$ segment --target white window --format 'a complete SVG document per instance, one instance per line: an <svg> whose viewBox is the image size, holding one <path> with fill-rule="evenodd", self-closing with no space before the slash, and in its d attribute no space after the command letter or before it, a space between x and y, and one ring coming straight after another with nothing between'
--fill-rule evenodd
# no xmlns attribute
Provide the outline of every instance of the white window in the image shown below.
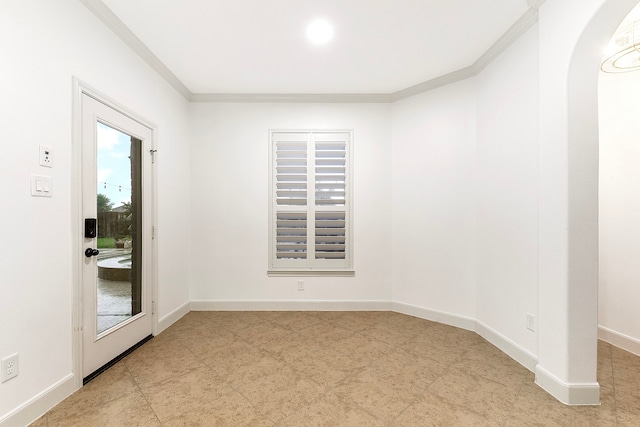
<svg viewBox="0 0 640 427"><path fill-rule="evenodd" d="M314 274L346 273L352 271L351 171L350 158L352 131L270 131L271 152L270 159L270 262L269 273Z"/></svg>

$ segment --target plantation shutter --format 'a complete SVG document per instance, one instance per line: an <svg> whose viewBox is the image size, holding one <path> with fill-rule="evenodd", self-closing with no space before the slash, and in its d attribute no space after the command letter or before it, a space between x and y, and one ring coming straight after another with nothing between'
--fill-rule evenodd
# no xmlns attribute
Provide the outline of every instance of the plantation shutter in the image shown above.
<svg viewBox="0 0 640 427"><path fill-rule="evenodd" d="M271 133L271 210L270 268L276 270L338 270L351 268L350 225L350 198L349 158L351 133L340 131L307 131L303 132L275 131Z"/></svg>

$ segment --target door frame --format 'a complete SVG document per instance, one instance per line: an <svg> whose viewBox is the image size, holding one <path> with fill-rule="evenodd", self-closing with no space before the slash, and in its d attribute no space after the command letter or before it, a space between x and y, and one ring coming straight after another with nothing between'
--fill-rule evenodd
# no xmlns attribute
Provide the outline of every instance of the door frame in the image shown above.
<svg viewBox="0 0 640 427"><path fill-rule="evenodd" d="M71 188L72 254L72 312L71 316L72 324L72 368L76 389L82 388L83 384L83 304L82 296L83 288L82 268L83 264L83 248L82 173L83 169L82 156L82 100L83 94L89 96L103 103L109 107L151 129L151 149L155 155L157 136L157 126L153 123L73 76L72 118ZM153 231L151 242L151 268L147 273L150 282L152 302L152 335L158 334L157 296L157 190L157 172L154 155L152 159L151 170L151 182L149 186L151 205L151 220Z"/></svg>

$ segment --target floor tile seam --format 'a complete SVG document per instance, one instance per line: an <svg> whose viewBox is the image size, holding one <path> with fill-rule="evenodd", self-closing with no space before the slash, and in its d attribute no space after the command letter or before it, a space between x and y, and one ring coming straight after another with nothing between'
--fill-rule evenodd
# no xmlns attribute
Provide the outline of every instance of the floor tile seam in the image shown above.
<svg viewBox="0 0 640 427"><path fill-rule="evenodd" d="M233 331L229 330L229 332L233 334L236 338L248 345L252 347L255 347L254 343L253 343L249 341L243 337L239 335Z"/></svg>
<svg viewBox="0 0 640 427"><path fill-rule="evenodd" d="M618 390L616 386L616 378L614 364L613 352L610 346L609 348L609 355L608 360L610 364L611 374L611 379L613 392L614 404L615 417L616 421L616 425L620 425L618 418L618 406L617 402L618 398Z"/></svg>
<svg viewBox="0 0 640 427"><path fill-rule="evenodd" d="M193 358L194 358L201 364L208 367L209 366L205 364L200 356L196 355L191 348L186 345L183 344L183 348L190 353ZM188 372L193 371L191 370L196 369L198 368L194 368L187 371Z"/></svg>
<svg viewBox="0 0 640 427"><path fill-rule="evenodd" d="M462 354L451 359L450 360L447 364L447 362L440 362L443 363L445 366L445 370L449 373L451 373L451 368L457 363L462 360Z"/></svg>
<svg viewBox="0 0 640 427"><path fill-rule="evenodd" d="M421 393L415 397L408 405L408 406L398 413L396 417L388 423L385 425L388 427L392 427L402 415L403 414L410 408L414 405L418 403L423 396L423 394Z"/></svg>
<svg viewBox="0 0 640 427"><path fill-rule="evenodd" d="M448 368L449 373L455 374L457 373L461 373L466 376L471 375L501 386L510 389L510 386L501 382L500 381L482 374L474 372L465 373L464 371L461 371L451 364ZM520 382L526 381L527 372L521 374L523 378ZM459 372L454 372L454 370L458 370ZM519 385L518 389L519 391L520 387Z"/></svg>
<svg viewBox="0 0 640 427"><path fill-rule="evenodd" d="M402 341L391 342L383 340L384 339L377 338L373 336L368 337L378 342L386 345L391 347L391 349L399 347L407 344L411 342L411 339L409 339Z"/></svg>
<svg viewBox="0 0 640 427"><path fill-rule="evenodd" d="M402 347L398 347L399 349L408 353L412 356L414 356L420 359L420 360L424 360L426 359L433 362L440 364L445 365L445 367L448 367L449 365L439 360L432 357L426 356L417 351L416 351Z"/></svg>
<svg viewBox="0 0 640 427"><path fill-rule="evenodd" d="M505 355L499 355L489 358L488 360L480 358L467 356L468 352L455 362L457 364L466 363L470 363L476 365L482 364L487 365L493 367L497 369L508 371L513 373L517 373L523 369L527 370L527 372L531 372L527 368Z"/></svg>
<svg viewBox="0 0 640 427"><path fill-rule="evenodd" d="M145 394L140 385L133 375L129 369L129 367L125 365L125 368L131 377L135 385L139 392L142 396L147 404L147 405L156 418L160 424L160 425L164 425L164 424L160 419L158 415L154 409L146 394Z"/></svg>
<svg viewBox="0 0 640 427"><path fill-rule="evenodd" d="M323 323L325 322L320 321L300 328L294 329L291 328L273 321L269 322L273 324L280 328L287 330L289 332L284 336L286 337L306 331L310 329ZM247 328L242 329L243 330Z"/></svg>
<svg viewBox="0 0 640 427"><path fill-rule="evenodd" d="M423 397L428 393L430 393L429 389L435 384L438 379L442 378L445 374L449 373L448 368L445 367L440 374L434 377L429 383L429 384L424 387L422 391L419 395L419 397Z"/></svg>
<svg viewBox="0 0 640 427"><path fill-rule="evenodd" d="M614 365L611 348L609 350L609 361L611 365L611 377L613 393L614 406L614 410L616 425L617 426L621 425L620 421L618 417L618 391L616 386Z"/></svg>
<svg viewBox="0 0 640 427"><path fill-rule="evenodd" d="M319 344L320 348L310 352L295 359L288 361L288 362L281 359L278 359L282 361L288 366L306 357L313 357L322 351L328 349L332 349L332 347L326 346Z"/></svg>
<svg viewBox="0 0 640 427"><path fill-rule="evenodd" d="M330 325L336 327L346 329L353 332L359 332L369 328L373 326L374 325L370 325L362 328L357 329L353 329L345 327L337 323L339 322L334 320L332 321L327 321Z"/></svg>
<svg viewBox="0 0 640 427"><path fill-rule="evenodd" d="M284 362L286 367L287 367L300 376L307 380L308 380L322 388L324 385L319 383L311 377L293 366L291 365L294 363L305 357L308 357L312 355L305 355L298 358L288 362ZM350 373L337 383L341 383L345 379L351 375ZM329 390L336 387L335 386L326 389L323 393L325 393ZM318 350L317 353L322 350Z"/></svg>
<svg viewBox="0 0 640 427"><path fill-rule="evenodd" d="M456 373L452 370L458 370L456 371L461 372L466 375L468 373L484 379L501 385L505 387L510 387L509 385L504 383L499 380L484 374L476 372L470 371L466 371L458 367L457 364L460 362L454 362L453 364L449 365L449 369L451 373ZM531 372L524 372L520 373L513 370L511 371L513 374L522 376L525 378ZM504 369L498 366L497 370L503 371Z"/></svg>
<svg viewBox="0 0 640 427"><path fill-rule="evenodd" d="M366 363L361 367L363 368L370 367L380 360L385 356L385 354L381 354L381 355L370 356L369 354L366 359ZM352 354L351 353L343 351L341 351L343 355L349 356ZM333 350L340 351L340 350L334 347L331 347Z"/></svg>
<svg viewBox="0 0 640 427"><path fill-rule="evenodd" d="M122 362L126 371L136 390L124 392L126 393L116 395L110 398L102 399L98 402L101 404L105 404L113 402L125 396L136 393L136 391L141 392L140 391L134 377L126 365L124 365L123 360L117 361L117 363L110 367L101 374L102 375ZM71 397L78 393L86 392L85 385L71 395L66 398L65 401ZM50 409L46 414L49 416L51 411L57 407L58 405L55 407ZM96 387L94 383L93 387Z"/></svg>
<svg viewBox="0 0 640 427"><path fill-rule="evenodd" d="M299 331L296 331L291 333L284 336L285 337L275 338L270 340L264 343L261 343L261 345L266 345L278 339L287 339L287 342L291 342L288 340L295 335L299 337L301 339L310 339L309 337L305 337L301 335L299 335ZM318 341L311 339L311 340L316 343L320 343Z"/></svg>
<svg viewBox="0 0 640 427"><path fill-rule="evenodd" d="M256 406L254 402L252 401L247 397L235 386L233 384L231 381L227 381L226 379L222 379L223 382L231 389L245 400L254 410L256 414L260 415L260 417L265 418L272 422L275 426L276 424L271 418L267 417L263 414L261 412Z"/></svg>
<svg viewBox="0 0 640 427"><path fill-rule="evenodd" d="M312 401L304 403L301 405L295 408L293 412L279 419L275 420L267 415L263 415L256 407L256 411L264 417L265 417L275 425L279 424L292 415L301 410L307 407L313 403L316 399L313 399ZM323 393L321 394L325 394L327 393ZM320 397L319 395L318 398Z"/></svg>
<svg viewBox="0 0 640 427"><path fill-rule="evenodd" d="M320 322L315 323L310 325L304 326L298 329L291 329L291 328L277 322L272 322L274 323L280 327L288 330L292 332L292 333L296 333L300 331L303 331L312 327L320 323Z"/></svg>
<svg viewBox="0 0 640 427"><path fill-rule="evenodd" d="M519 399L524 396L523 391L528 382L526 374L525 374L517 391L508 411L507 416L504 421L503 426L507 423L508 420L514 417L515 413L515 407Z"/></svg>
<svg viewBox="0 0 640 427"><path fill-rule="evenodd" d="M279 426L288 419L292 417L304 409L312 405L324 397L328 394L329 390L325 390L327 391L323 392L314 399L308 403L299 407L299 408L295 409L294 412L275 422L274 423L275 427Z"/></svg>
<svg viewBox="0 0 640 427"><path fill-rule="evenodd" d="M423 397L428 400L428 394L432 395L439 398L443 400L449 404L455 407L463 407L465 411L470 412L476 415L481 418L488 420L488 416L468 406L452 400L445 396L438 394L432 392L427 390L425 392ZM505 425L510 418L511 412L504 411L504 419L500 424ZM514 404L518 400L514 398Z"/></svg>
<svg viewBox="0 0 640 427"><path fill-rule="evenodd" d="M324 395L330 392L333 392L341 386L345 384L350 379L354 377L363 371L366 367L361 367L356 369L355 369L348 374L334 385L330 387L329 387L324 391ZM323 386L320 383L319 386ZM311 380L315 382L313 379Z"/></svg>
<svg viewBox="0 0 640 427"><path fill-rule="evenodd" d="M369 330L375 328L381 329L387 332L392 333L403 333L408 331L410 329L402 328L401 329L401 325L396 325L398 324L393 325L393 326L387 323L383 322L376 322L372 324L367 326L368 327L363 328L363 330ZM410 332L417 335L419 333L415 332Z"/></svg>
<svg viewBox="0 0 640 427"><path fill-rule="evenodd" d="M364 331L359 331L361 332L356 332L347 337L344 338L338 341L343 341L347 339L352 338L356 335L359 335L365 338L369 338L379 343L392 347L397 347L397 346L406 344L408 341L398 344L396 343L389 343L387 342L370 335L366 335L362 333Z"/></svg>
<svg viewBox="0 0 640 427"><path fill-rule="evenodd" d="M147 381L140 383L133 377L136 384L145 397L147 397L142 390L143 385L147 387L153 387L157 386L162 383L167 382L174 382L178 378L182 377L199 369L205 369L215 376L218 380L223 381L223 379L219 375L212 371L210 366L209 366L203 362L201 362L203 366L199 366L191 368L178 374L174 374L170 376L157 381Z"/></svg>
<svg viewBox="0 0 640 427"><path fill-rule="evenodd" d="M334 393L340 400L345 401L358 408L362 411L369 415L374 419L383 422L386 426L390 425L379 418L379 417L374 414L354 400L347 396L341 396L336 393Z"/></svg>

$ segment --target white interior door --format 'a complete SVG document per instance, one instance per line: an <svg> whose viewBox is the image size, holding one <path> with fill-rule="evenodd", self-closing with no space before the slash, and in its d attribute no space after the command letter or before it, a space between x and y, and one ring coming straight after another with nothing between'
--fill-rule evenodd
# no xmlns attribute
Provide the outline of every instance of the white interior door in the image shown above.
<svg viewBox="0 0 640 427"><path fill-rule="evenodd" d="M83 250L82 287L83 378L87 378L115 358L152 334L153 329L151 268L152 264L152 223L151 182L152 132L150 128L84 93L82 99L82 170Z"/></svg>

